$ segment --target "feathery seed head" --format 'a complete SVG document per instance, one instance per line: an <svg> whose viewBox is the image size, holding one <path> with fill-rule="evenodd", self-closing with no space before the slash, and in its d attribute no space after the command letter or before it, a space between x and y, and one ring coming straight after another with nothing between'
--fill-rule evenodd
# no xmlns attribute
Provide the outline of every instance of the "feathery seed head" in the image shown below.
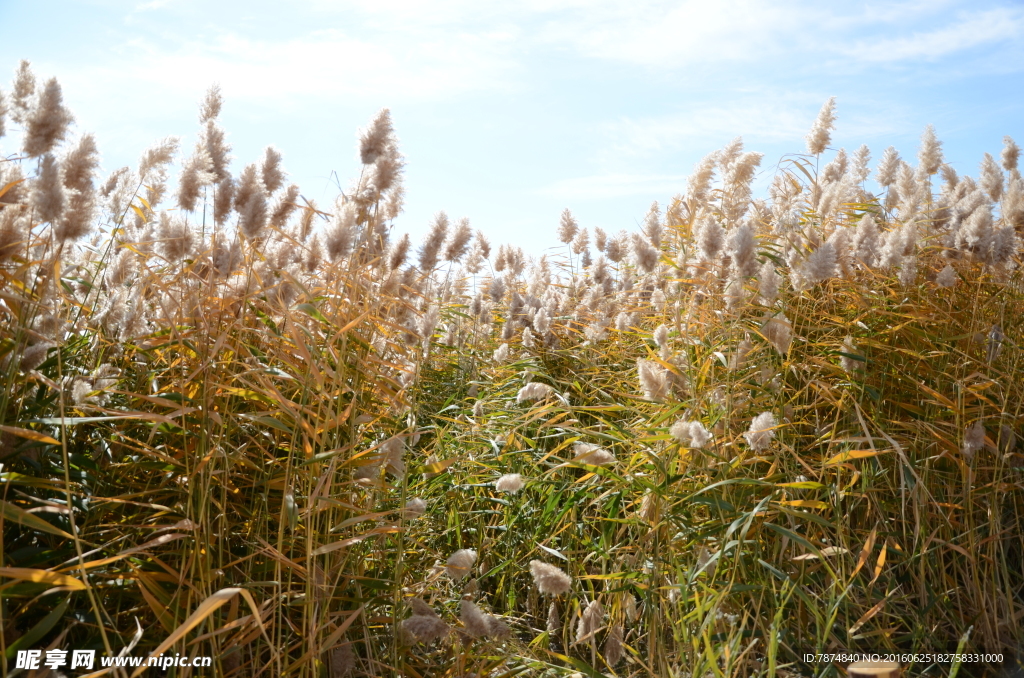
<svg viewBox="0 0 1024 678"><path fill-rule="evenodd" d="M403 234L402 238L391 245L388 256L388 265L391 270L397 270L406 262L411 245L409 234Z"/></svg>
<svg viewBox="0 0 1024 678"><path fill-rule="evenodd" d="M698 224L695 244L702 259L707 262L714 261L722 250L724 246L726 234L724 228L713 218L707 217Z"/></svg>
<svg viewBox="0 0 1024 678"><path fill-rule="evenodd" d="M1004 177L1000 167L989 153L985 153L981 165L981 169L978 182L981 188L986 191L993 202L999 202L1003 192L1003 183Z"/></svg>
<svg viewBox="0 0 1024 678"><path fill-rule="evenodd" d="M421 616L439 618L434 609L421 598L415 597L408 600L408 604L412 612L413 616Z"/></svg>
<svg viewBox="0 0 1024 678"><path fill-rule="evenodd" d="M761 452L768 449L770 442L775 436L776 418L771 412L763 412L755 417L752 421L749 430L743 434L751 448L756 452Z"/></svg>
<svg viewBox="0 0 1024 678"><path fill-rule="evenodd" d="M579 643L588 640L592 640L595 633L600 629L605 613L601 604L595 598L583 611L577 626L576 637L576 642Z"/></svg>
<svg viewBox="0 0 1024 678"><path fill-rule="evenodd" d="M471 637L476 638L484 637L491 634L491 629L490 616L485 613L471 601L463 599L460 603L460 617L464 627L464 632Z"/></svg>
<svg viewBox="0 0 1024 678"><path fill-rule="evenodd" d="M359 150L361 162L365 165L374 163L378 157L387 154L395 142L393 128L389 109L383 108L376 115L368 127L360 132L359 138L360 144Z"/></svg>
<svg viewBox="0 0 1024 678"><path fill-rule="evenodd" d="M970 461L973 457L975 452L983 448L985 443L985 431L983 423L979 420L967 428L964 435L962 450L963 455Z"/></svg>
<svg viewBox="0 0 1024 678"><path fill-rule="evenodd" d="M23 171L19 163L9 162L0 163L0 189L6 188L6 192L0 195L0 204L5 204L12 205L22 203L26 201L27 188Z"/></svg>
<svg viewBox="0 0 1024 678"><path fill-rule="evenodd" d="M404 477L406 469L406 465L403 458L406 447L405 437L400 436L393 436L384 442L380 447L380 453L381 463L385 466L386 470L399 479Z"/></svg>
<svg viewBox="0 0 1024 678"><path fill-rule="evenodd" d="M66 188L82 192L88 192L94 189L93 183L95 174L99 164L99 155L94 136L90 134L84 134L76 146L66 154L61 163L64 172L63 181Z"/></svg>
<svg viewBox="0 0 1024 678"><path fill-rule="evenodd" d="M916 256L901 256L900 269L898 275L898 279L901 286L905 288L913 285L916 280L918 265L918 261Z"/></svg>
<svg viewBox="0 0 1024 678"><path fill-rule="evenodd" d="M819 175L819 180L824 183L834 183L840 181L846 173L848 165L848 157L845 148L840 148L833 159L823 167Z"/></svg>
<svg viewBox="0 0 1024 678"><path fill-rule="evenodd" d="M746 361L747 356L753 348L753 344L748 335L743 338L739 343L735 351L732 355L729 362L729 369L734 370L742 368Z"/></svg>
<svg viewBox="0 0 1024 678"><path fill-rule="evenodd" d="M179 148L180 141L179 137L166 137L147 149L140 158L138 170L138 174L143 182L148 183L155 179L162 178L166 170L166 166L172 161Z"/></svg>
<svg viewBox="0 0 1024 678"><path fill-rule="evenodd" d="M569 575L557 567L539 560L531 560L530 565L530 570L538 589L542 595L550 595L555 596L567 593L571 590L572 581Z"/></svg>
<svg viewBox="0 0 1024 678"><path fill-rule="evenodd" d="M477 559L477 551L470 549L461 549L456 551L448 558L446 570L449 577L457 581L462 579L469 575L472 568Z"/></svg>
<svg viewBox="0 0 1024 678"><path fill-rule="evenodd" d="M25 133L23 147L25 154L30 157L36 157L50 152L61 141L66 137L69 126L74 119L69 109L64 106L61 88L56 78L51 78L45 84L33 109L29 112L25 122Z"/></svg>
<svg viewBox="0 0 1024 678"><path fill-rule="evenodd" d="M402 630L414 639L416 643L426 644L442 639L450 633L450 627L435 614L431 616L415 614L402 621Z"/></svg>
<svg viewBox="0 0 1024 678"><path fill-rule="evenodd" d="M654 270L658 263L659 257L659 251L648 240L638 233L634 233L632 240L632 249L637 266L645 273L650 273Z"/></svg>
<svg viewBox="0 0 1024 678"><path fill-rule="evenodd" d="M480 230L477 230L475 244L480 250L481 255L484 260L489 258L491 250L490 242Z"/></svg>
<svg viewBox="0 0 1024 678"><path fill-rule="evenodd" d="M561 630L561 622L557 602L553 600L549 607L546 628L549 634L553 636Z"/></svg>
<svg viewBox="0 0 1024 678"><path fill-rule="evenodd" d="M420 517L426 512L427 504L423 498L415 497L406 502L403 512L404 516L407 518L415 519Z"/></svg>
<svg viewBox="0 0 1024 678"><path fill-rule="evenodd" d="M691 421L689 431L690 439L690 446L699 449L704 447L712 440L713 436L703 425L700 421Z"/></svg>
<svg viewBox="0 0 1024 678"><path fill-rule="evenodd" d="M859 364L858 360L847 355L840 355L840 363L843 370L848 373L854 372L857 368ZM853 337L848 335L844 340L843 345L843 353L854 354L855 348Z"/></svg>
<svg viewBox="0 0 1024 678"><path fill-rule="evenodd" d="M621 624L615 624L609 629L603 651L604 658L609 666L614 666L623 658L623 630Z"/></svg>
<svg viewBox="0 0 1024 678"><path fill-rule="evenodd" d="M870 173L869 163L870 161L870 151L867 145L861 145L855 153L854 158L853 165L850 171L853 177L857 183L865 181Z"/></svg>
<svg viewBox="0 0 1024 678"><path fill-rule="evenodd" d="M511 494L517 494L524 486L524 482L521 474L504 474L495 483L495 489L500 492Z"/></svg>
<svg viewBox="0 0 1024 678"><path fill-rule="evenodd" d="M386 220L393 221L404 209L404 201L405 191L404 187L400 182L396 182L389 191L383 209L383 215Z"/></svg>
<svg viewBox="0 0 1024 678"><path fill-rule="evenodd" d="M331 261L336 261L348 255L354 240L357 214L356 208L353 203L346 202L337 209L325 233L327 254Z"/></svg>
<svg viewBox="0 0 1024 678"><path fill-rule="evenodd" d="M654 248L660 249L663 232L659 202L654 201L645 216L642 228L644 235Z"/></svg>
<svg viewBox="0 0 1024 678"><path fill-rule="evenodd" d="M595 465L602 465L614 462L615 458L613 453L597 445L578 441L573 445L574 455L573 462Z"/></svg>
<svg viewBox="0 0 1024 678"><path fill-rule="evenodd" d="M463 218L458 221L445 246L444 255L444 260L450 262L458 262L465 254L472 237L472 232L467 218Z"/></svg>
<svg viewBox="0 0 1024 678"><path fill-rule="evenodd" d="M551 394L553 390L551 386L538 382L530 382L520 389L517 394L516 403L531 402L545 399Z"/></svg>
<svg viewBox="0 0 1024 678"><path fill-rule="evenodd" d="M837 257L836 249L831 241L827 241L809 254L802 267L801 273L806 281L811 284L816 284L836 275Z"/></svg>
<svg viewBox="0 0 1024 678"><path fill-rule="evenodd" d="M230 176L225 176L216 186L214 194L214 207L213 214L215 224L223 224L227 219L231 212L232 207L234 203L235 187L236 187L234 179Z"/></svg>
<svg viewBox="0 0 1024 678"><path fill-rule="evenodd" d="M716 161L720 169L727 171L740 157L743 151L743 138L738 136L731 141L720 151L716 154Z"/></svg>
<svg viewBox="0 0 1024 678"><path fill-rule="evenodd" d="M738 279L747 279L756 273L758 266L756 258L756 243L753 228L749 221L745 221L730 232L728 251L730 255L733 269Z"/></svg>
<svg viewBox="0 0 1024 678"><path fill-rule="evenodd" d="M615 237L609 239L606 244L605 252L609 260L616 263L621 262L626 255L627 251L627 235L624 231L620 231Z"/></svg>
<svg viewBox="0 0 1024 678"><path fill-rule="evenodd" d="M928 176L935 174L939 169L943 162L943 157L941 149L942 143L937 139L933 125L930 124L926 126L921 138L921 146L919 150L918 157L920 167L924 174Z"/></svg>
<svg viewBox="0 0 1024 678"><path fill-rule="evenodd" d="M812 155L818 155L826 149L831 140L831 133L835 128L835 96L828 99L822 107L815 122L806 138L808 151Z"/></svg>
<svg viewBox="0 0 1024 678"><path fill-rule="evenodd" d="M179 183L179 189L177 195L177 203L182 210L191 211L195 209L202 187L211 183L216 179L216 175L213 171L213 163L205 147L200 145L195 152L185 163Z"/></svg>
<svg viewBox="0 0 1024 678"><path fill-rule="evenodd" d="M670 435L680 444L684 445L688 443L690 439L690 428L691 422L684 419L679 419L669 429Z"/></svg>
<svg viewBox="0 0 1024 678"><path fill-rule="evenodd" d="M231 158L230 152L232 148L226 141L225 131L217 125L215 119L206 120L205 126L202 131L197 145L204 147L211 160L212 166L212 171L216 176L216 180L221 182L229 176L227 168Z"/></svg>
<svg viewBox="0 0 1024 678"><path fill-rule="evenodd" d="M774 262L768 258L760 268L758 273L759 287L759 294L763 304L767 306L772 306L777 298L782 277L776 271Z"/></svg>
<svg viewBox="0 0 1024 678"><path fill-rule="evenodd" d="M951 287L955 285L958 279L956 271L951 265L947 264L936 276L935 283L941 287Z"/></svg>
<svg viewBox="0 0 1024 678"><path fill-rule="evenodd" d="M286 175L281 166L282 154L272 146L268 146L265 150L260 169L260 173L266 193L273 193L284 184Z"/></svg>
<svg viewBox="0 0 1024 678"><path fill-rule="evenodd" d="M420 271L425 274L432 272L437 265L441 249L445 241L449 225L448 215L442 211L436 214L430 229L419 250L418 257Z"/></svg>
<svg viewBox="0 0 1024 678"><path fill-rule="evenodd" d="M36 79L31 69L30 61L21 60L15 77L12 95L12 118L15 122L24 123L27 119L29 113L32 109L33 103L37 88Z"/></svg>
<svg viewBox="0 0 1024 678"><path fill-rule="evenodd" d="M46 154L42 159L37 177L32 183L31 198L31 203L37 219L42 222L57 223L63 215L67 202L67 194L63 185L62 168L56 158L51 154Z"/></svg>
<svg viewBox="0 0 1024 678"><path fill-rule="evenodd" d="M901 158L895 148L891 146L884 151L877 169L876 179L879 185L886 188L892 185L895 181L902 162Z"/></svg>
<svg viewBox="0 0 1024 678"><path fill-rule="evenodd" d="M209 121L215 120L219 116L223 104L223 100L219 84L215 83L208 89L200 106L199 122L204 125Z"/></svg>
<svg viewBox="0 0 1024 678"><path fill-rule="evenodd" d="M649 400L660 400L666 398L669 389L668 372L656 362L644 359L637 359L637 367L640 385L645 397Z"/></svg>
<svg viewBox="0 0 1024 678"><path fill-rule="evenodd" d="M652 336L652 337L658 347L663 348L667 347L668 343L668 335L669 331L666 325L662 324L657 327Z"/></svg>
<svg viewBox="0 0 1024 678"><path fill-rule="evenodd" d="M781 355L785 356L788 352L792 339L792 326L785 314L781 312L773 316L769 313L766 314L766 319L761 328L761 331L763 335Z"/></svg>
<svg viewBox="0 0 1024 678"><path fill-rule="evenodd" d="M298 208L297 200L300 194L300 190L298 184L292 184L287 187L283 193L278 196L270 212L269 222L271 226L280 229L284 227L292 213ZM305 237L300 238L304 241ZM308 236L308 230L305 235Z"/></svg>
<svg viewBox="0 0 1024 678"><path fill-rule="evenodd" d="M403 170L405 166L404 158L397 152L397 148L392 146L387 154L379 156L373 164L367 182L377 194L382 194L394 188L401 188L401 179Z"/></svg>
<svg viewBox="0 0 1024 678"><path fill-rule="evenodd" d="M237 189L234 198L234 207L239 216L238 226L240 231L250 238L258 237L266 226L268 221L267 196L260 174L259 170L255 164L250 164L245 167L240 175Z"/></svg>
<svg viewBox="0 0 1024 678"><path fill-rule="evenodd" d="M575 254L582 254L588 249L589 243L589 234L586 228L583 228L578 230L570 245L571 251Z"/></svg>
<svg viewBox="0 0 1024 678"><path fill-rule="evenodd" d="M508 359L509 355L509 346L507 343L503 343L499 348L495 350L493 354L493 358L494 362L499 363L504 363Z"/></svg>
<svg viewBox="0 0 1024 678"><path fill-rule="evenodd" d="M687 199L693 206L701 206L705 201L710 190L720 153L716 151L702 158L696 165L693 172L687 180Z"/></svg>
<svg viewBox="0 0 1024 678"><path fill-rule="evenodd" d="M181 217L171 215L165 211L161 211L159 217L158 236L160 243L160 249L166 260L173 263L183 260L192 250L193 244L193 232Z"/></svg>
<svg viewBox="0 0 1024 678"><path fill-rule="evenodd" d="M1009 172L1018 169L1018 163L1020 155L1020 148L1010 136L1004 136L1004 147L1001 153L1001 162L1004 169Z"/></svg>
<svg viewBox="0 0 1024 678"><path fill-rule="evenodd" d="M559 226L557 234L559 241L568 244L572 242L578 230L578 224L571 214L570 210L567 208L561 213Z"/></svg>

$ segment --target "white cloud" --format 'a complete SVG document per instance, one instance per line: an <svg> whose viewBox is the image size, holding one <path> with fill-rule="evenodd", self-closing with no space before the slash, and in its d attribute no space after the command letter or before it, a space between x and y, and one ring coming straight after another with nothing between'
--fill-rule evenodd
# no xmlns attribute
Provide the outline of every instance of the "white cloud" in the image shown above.
<svg viewBox="0 0 1024 678"><path fill-rule="evenodd" d="M848 55L864 62L886 62L920 60L932 61L981 46L994 47L1000 43L1024 36L1024 9L1003 7L961 17L953 23L930 31L920 31L904 36L857 42L851 48L842 50Z"/></svg>
<svg viewBox="0 0 1024 678"><path fill-rule="evenodd" d="M759 64L795 57L803 67L834 67L834 59L825 64L827 57L841 57L855 64L937 58L1021 35L1022 9L1004 6L978 12L976 4L958 0L909 0L905 2L871 3L854 8L805 0L780 0L769 4L755 0L682 0L529 0L517 3L474 3L467 0L363 0L356 5L363 20L376 27L413 35L427 31L482 30L515 31L520 37L513 46L519 55L557 50L593 59L643 66L658 70L702 69L711 64L740 62ZM943 24L959 7L964 9L952 24ZM327 12L323 0L313 0L313 6ZM908 37L908 27L919 27ZM882 36L864 40L865 34Z"/></svg>
<svg viewBox="0 0 1024 678"><path fill-rule="evenodd" d="M813 121L813 112L808 116L811 107L778 104L762 101L743 100L729 104L695 107L671 115L619 120L605 126L606 133L620 150L631 150L637 154L669 150L682 144L692 145L694 140L714 143L727 141L737 136L765 141L785 141L802 138ZM714 148L706 148L701 152L711 152Z"/></svg>

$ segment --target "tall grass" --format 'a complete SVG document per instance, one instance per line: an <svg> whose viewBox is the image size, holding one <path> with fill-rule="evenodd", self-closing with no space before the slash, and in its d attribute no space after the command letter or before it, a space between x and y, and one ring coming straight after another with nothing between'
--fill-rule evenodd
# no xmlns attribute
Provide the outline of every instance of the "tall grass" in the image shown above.
<svg viewBox="0 0 1024 678"><path fill-rule="evenodd" d="M0 160L0 357L3 361L0 661L9 676L18 648L94 648L104 653L210 655L222 676L510 676L514 675L743 676L838 675L836 666L803 663L803 653L856 649L1017 654L1022 638L1022 415L1020 230L1024 225L1024 190L1011 140L998 164L988 155L978 181L952 173L933 134L926 133L916 169L888 150L877 175L881 192L868 191L867 150L820 157L829 144L834 102L827 103L807 140L813 155L790 155L780 166L767 201L752 199L750 184L762 158L737 141L698 164L685 192L647 215L640 233L589 233L566 212L557 231L565 253L531 261L514 245L497 248L440 213L418 252L390 231L401 209L403 160L386 110L360 134L361 177L326 211L285 184L276 150L232 177L216 89L203 101L196 150L184 159L172 208L160 209L179 142L165 139L100 186L92 141L66 139L69 118L55 81L40 88L24 64L11 95L12 121L24 130L22 152ZM913 675L951 675L951 666L917 664Z"/></svg>

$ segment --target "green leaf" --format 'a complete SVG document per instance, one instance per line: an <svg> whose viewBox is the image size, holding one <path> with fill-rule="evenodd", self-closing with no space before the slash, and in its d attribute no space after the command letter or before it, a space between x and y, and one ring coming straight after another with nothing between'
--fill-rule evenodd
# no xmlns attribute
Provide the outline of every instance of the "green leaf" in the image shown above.
<svg viewBox="0 0 1024 678"><path fill-rule="evenodd" d="M23 636L19 638L6 648L5 656L8 660L12 660L19 649L31 648L53 628L60 620L64 616L70 600L66 599Z"/></svg>

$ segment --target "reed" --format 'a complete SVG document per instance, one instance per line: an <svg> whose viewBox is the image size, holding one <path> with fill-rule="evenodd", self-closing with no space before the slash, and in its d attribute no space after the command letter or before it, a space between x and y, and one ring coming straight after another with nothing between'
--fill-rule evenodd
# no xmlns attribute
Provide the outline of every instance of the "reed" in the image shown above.
<svg viewBox="0 0 1024 678"><path fill-rule="evenodd" d="M39 85L24 62L13 87L9 132L22 131L21 150L0 160L0 358L6 387L0 397L0 549L0 664L7 675L17 649L55 647L214 656L220 676L834 676L835 667L803 664L803 654L855 649L1000 653L1013 660L1024 638L1022 386L1020 235L1024 226L1024 190L1015 143L1008 138L999 162L986 153L979 178L959 177L944 161L933 129L925 130L916 168L888 149L869 188L868 149L829 151L836 102L827 101L807 138L810 154L785 157L765 199L753 199L750 185L762 158L737 140L699 162L687 187L663 209L655 203L637 233L591 233L566 210L552 227L564 253L533 260L512 244L493 249L468 223L439 212L419 250L392 231L402 203L402 158L390 114L382 110L357 137L362 173L332 207L322 210L287 182L282 155L272 147L234 176L216 87L202 101L194 152L182 158L180 139L159 141L139 162L100 180L96 140L73 137L57 81ZM918 665L912 675L982 674L983 666Z"/></svg>

